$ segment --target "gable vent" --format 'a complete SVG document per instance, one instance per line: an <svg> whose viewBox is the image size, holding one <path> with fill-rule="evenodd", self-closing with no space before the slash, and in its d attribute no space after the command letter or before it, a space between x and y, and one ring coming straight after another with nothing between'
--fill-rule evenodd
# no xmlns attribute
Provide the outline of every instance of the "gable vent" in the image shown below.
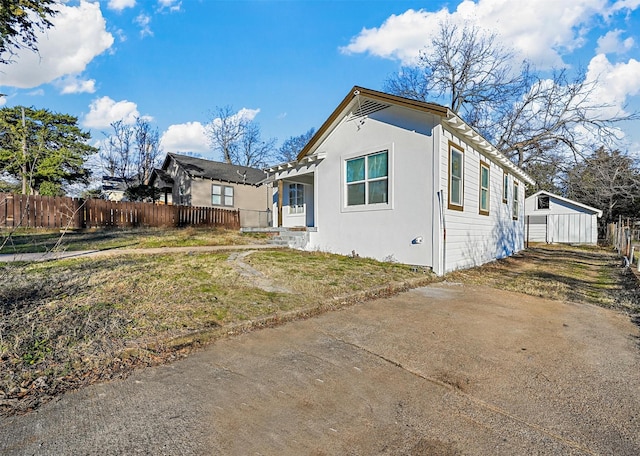
<svg viewBox="0 0 640 456"><path fill-rule="evenodd" d="M348 120L353 120L357 118L365 117L371 114L382 110L391 106L388 104L382 103L375 101L366 99L359 102L361 103L356 103L355 110L350 113Z"/></svg>

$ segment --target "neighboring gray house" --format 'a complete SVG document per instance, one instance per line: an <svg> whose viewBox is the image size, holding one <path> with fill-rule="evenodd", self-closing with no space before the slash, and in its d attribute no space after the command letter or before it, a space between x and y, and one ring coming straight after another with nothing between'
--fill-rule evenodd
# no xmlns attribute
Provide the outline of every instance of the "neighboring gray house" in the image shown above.
<svg viewBox="0 0 640 456"><path fill-rule="evenodd" d="M174 204L204 207L218 207L226 209L239 209L241 227L264 227L270 224L271 189L264 183L266 175L263 170L213 161L174 153L168 153L161 168L153 171L150 184L160 189L161 195L159 201L166 204Z"/></svg>
<svg viewBox="0 0 640 456"><path fill-rule="evenodd" d="M597 209L546 191L540 191L526 198L525 202L526 226L526 239L531 242L590 244L596 245L598 240L598 220L602 215L602 211Z"/></svg>
<svg viewBox="0 0 640 456"><path fill-rule="evenodd" d="M274 181L274 227L297 227L295 231L306 230L303 248L374 258L430 267L437 274L477 265L510 255L524 248L524 192L526 183L533 183L532 179L497 150L454 113L444 106L404 98L355 86L329 117L294 161L266 169Z"/></svg>

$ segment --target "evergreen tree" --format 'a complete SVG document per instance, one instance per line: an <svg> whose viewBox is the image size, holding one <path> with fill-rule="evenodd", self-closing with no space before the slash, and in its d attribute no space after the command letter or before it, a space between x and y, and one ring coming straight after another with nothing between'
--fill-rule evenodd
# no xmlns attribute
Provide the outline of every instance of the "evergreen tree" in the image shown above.
<svg viewBox="0 0 640 456"><path fill-rule="evenodd" d="M22 194L41 193L51 195L63 194L63 185L76 182L86 182L91 172L83 166L88 156L97 152L95 148L89 145L90 134L80 129L77 124L77 117L65 114L55 113L45 109L26 108L18 106L0 109L0 173L5 173L22 182Z"/></svg>

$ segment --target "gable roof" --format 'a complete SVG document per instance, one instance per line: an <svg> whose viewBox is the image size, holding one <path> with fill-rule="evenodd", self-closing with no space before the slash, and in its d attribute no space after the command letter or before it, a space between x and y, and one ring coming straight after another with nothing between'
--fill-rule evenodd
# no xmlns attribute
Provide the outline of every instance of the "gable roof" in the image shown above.
<svg viewBox="0 0 640 456"><path fill-rule="evenodd" d="M266 176L263 170L255 168L225 163L199 158L172 153L168 153L162 166L162 170L166 171L170 160L174 160L189 176L204 178L232 183L252 185L257 186L262 184Z"/></svg>
<svg viewBox="0 0 640 456"><path fill-rule="evenodd" d="M433 103L425 102L402 97L357 86L354 86L348 94L318 130L297 157L298 162L306 156L312 155L316 149L348 113L350 109L353 116L363 116L392 105L411 109L436 115L440 117L451 127L459 132L468 142L472 143L485 154L492 157L505 168L525 182L532 184L536 183L531 177L500 152L447 107Z"/></svg>
<svg viewBox="0 0 640 456"><path fill-rule="evenodd" d="M603 215L602 211L598 209L564 197L558 195L544 190L542 190L533 194L526 198L526 200L534 199L541 195L550 196L548 197L562 201L571 205L577 206L582 208L597 215L598 219Z"/></svg>

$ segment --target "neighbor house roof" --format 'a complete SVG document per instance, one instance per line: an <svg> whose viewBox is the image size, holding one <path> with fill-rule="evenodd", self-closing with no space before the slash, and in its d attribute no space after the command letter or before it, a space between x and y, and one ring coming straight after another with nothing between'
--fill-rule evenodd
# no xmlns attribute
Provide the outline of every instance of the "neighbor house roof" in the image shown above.
<svg viewBox="0 0 640 456"><path fill-rule="evenodd" d="M164 170L156 168L155 167L152 173L151 182L157 182L159 188L171 188L174 182L173 178Z"/></svg>
<svg viewBox="0 0 640 456"><path fill-rule="evenodd" d="M199 158L172 153L168 153L164 163L161 169L166 171L170 160L174 160L184 171L192 177L197 177L233 183L247 184L256 186L261 184L266 176L263 170L254 168L225 163Z"/></svg>
<svg viewBox="0 0 640 456"><path fill-rule="evenodd" d="M298 155L297 160L300 161L308 155L313 155L317 147L333 130L351 109L353 116L364 116L392 105L403 107L440 116L448 125L465 137L465 140L473 144L485 154L492 157L505 168L524 181L530 184L536 183L530 176L512 162L448 108L437 104L410 99L357 86L354 87L319 129Z"/></svg>
<svg viewBox="0 0 640 456"><path fill-rule="evenodd" d="M598 219L602 216L603 212L598 209L576 201L558 195L544 190L542 190L533 194L526 198L527 200L536 198L541 195L550 196L548 197L553 198L571 205L577 206L584 209L597 215Z"/></svg>

